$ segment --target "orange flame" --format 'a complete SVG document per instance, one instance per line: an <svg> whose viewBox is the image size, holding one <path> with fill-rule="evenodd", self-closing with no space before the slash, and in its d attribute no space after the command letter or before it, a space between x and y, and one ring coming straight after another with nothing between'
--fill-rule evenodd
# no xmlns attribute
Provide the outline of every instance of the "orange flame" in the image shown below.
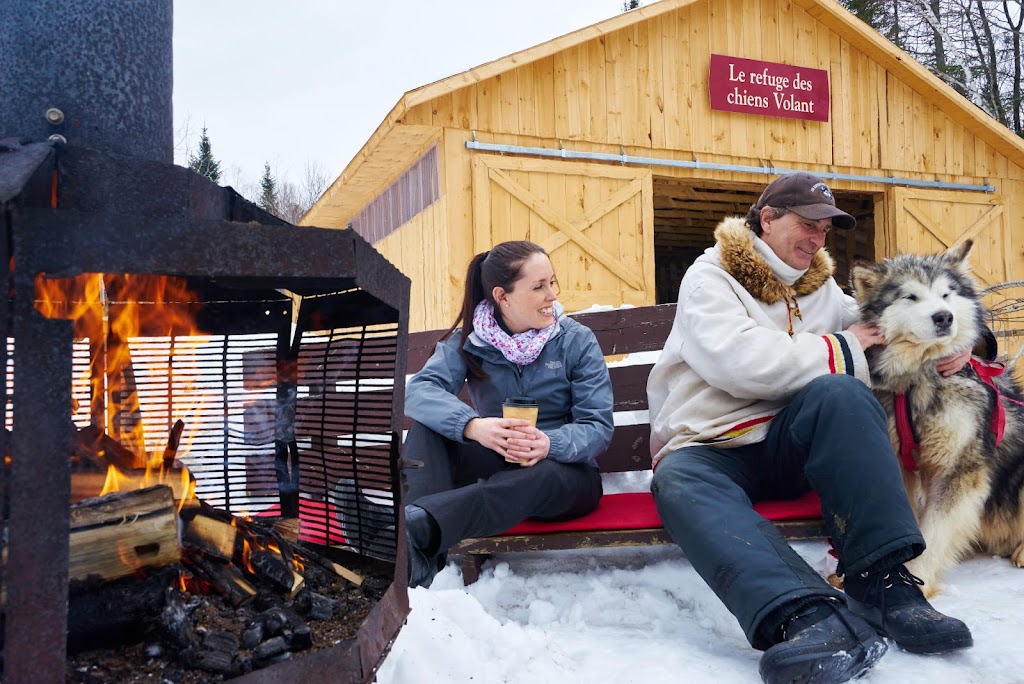
<svg viewBox="0 0 1024 684"><path fill-rule="evenodd" d="M133 340L140 338L170 338L202 334L194 321L199 299L188 289L185 279L166 276L127 274L116 275L91 273L68 277L48 277L45 273L36 277L36 308L46 317L73 320L75 338L89 342L88 381L91 391L87 417L80 414L76 400L76 420L92 422L136 455L138 466L145 474L108 472L102 494L122 489L167 484L173 487L180 506L195 498L195 482L186 469L181 469L180 478L168 471L175 458L164 453L168 435L150 425L151 435L147 438L136 381L137 363L133 364L132 353ZM187 452L188 444L184 440L177 445L179 458Z"/></svg>

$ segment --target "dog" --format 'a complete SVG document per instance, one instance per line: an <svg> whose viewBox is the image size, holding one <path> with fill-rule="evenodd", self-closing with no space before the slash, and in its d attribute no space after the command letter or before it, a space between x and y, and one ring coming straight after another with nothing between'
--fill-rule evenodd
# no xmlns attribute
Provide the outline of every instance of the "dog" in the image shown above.
<svg viewBox="0 0 1024 684"><path fill-rule="evenodd" d="M984 349L994 358L995 338L984 324L984 309L967 261L972 242L966 241L936 256L900 255L878 264L856 264L851 272L851 284L860 308L862 321L876 324L888 343L867 350L873 390L887 412L890 437L902 469L908 495L926 543L925 553L907 564L908 570L923 581L922 591L929 597L939 592L942 575L972 551L1009 557L1014 565L1024 568L1024 404L1020 388L1008 372L1000 374L1001 366L973 359L957 374L944 378L936 369L936 360L969 349Z"/></svg>

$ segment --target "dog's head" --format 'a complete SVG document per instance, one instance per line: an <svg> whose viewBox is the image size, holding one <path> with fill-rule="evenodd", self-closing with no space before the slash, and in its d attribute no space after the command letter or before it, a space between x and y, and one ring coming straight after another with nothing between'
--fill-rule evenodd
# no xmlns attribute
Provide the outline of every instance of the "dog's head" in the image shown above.
<svg viewBox="0 0 1024 684"><path fill-rule="evenodd" d="M851 271L851 283L860 308L861 320L877 325L889 343L889 351L919 362L940 357L972 347L983 328L983 313L978 296L977 286L970 273L967 258L973 243L969 240L940 254L927 256L900 255L877 264L859 264Z"/></svg>

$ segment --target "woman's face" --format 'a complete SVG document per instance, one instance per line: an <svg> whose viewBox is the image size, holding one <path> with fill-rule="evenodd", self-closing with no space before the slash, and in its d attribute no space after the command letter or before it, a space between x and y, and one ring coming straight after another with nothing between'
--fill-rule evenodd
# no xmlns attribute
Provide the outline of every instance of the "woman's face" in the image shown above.
<svg viewBox="0 0 1024 684"><path fill-rule="evenodd" d="M520 269L520 277L512 285L511 291L496 286L492 292L498 310L507 328L513 333L521 333L531 329L540 329L550 326L555 320L553 305L557 298L558 290L551 262L545 254L535 252L525 261Z"/></svg>

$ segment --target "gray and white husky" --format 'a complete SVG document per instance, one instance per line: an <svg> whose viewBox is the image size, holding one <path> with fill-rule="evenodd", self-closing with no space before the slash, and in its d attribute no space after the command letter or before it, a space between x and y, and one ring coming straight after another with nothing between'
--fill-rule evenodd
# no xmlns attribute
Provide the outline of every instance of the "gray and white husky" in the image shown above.
<svg viewBox="0 0 1024 684"><path fill-rule="evenodd" d="M900 255L879 264L855 266L850 276L863 320L877 325L889 344L868 349L873 388L888 415L890 435L904 474L904 480L927 547L923 555L908 564L908 569L924 581L923 591L929 596L936 594L943 573L972 551L1008 556L1017 567L1024 567L1024 408L1020 389L1008 371L999 375L998 365L974 360L956 375L943 378L936 369L936 359L974 347L988 333L976 283L970 273L966 258L973 243L967 241L935 256Z"/></svg>

